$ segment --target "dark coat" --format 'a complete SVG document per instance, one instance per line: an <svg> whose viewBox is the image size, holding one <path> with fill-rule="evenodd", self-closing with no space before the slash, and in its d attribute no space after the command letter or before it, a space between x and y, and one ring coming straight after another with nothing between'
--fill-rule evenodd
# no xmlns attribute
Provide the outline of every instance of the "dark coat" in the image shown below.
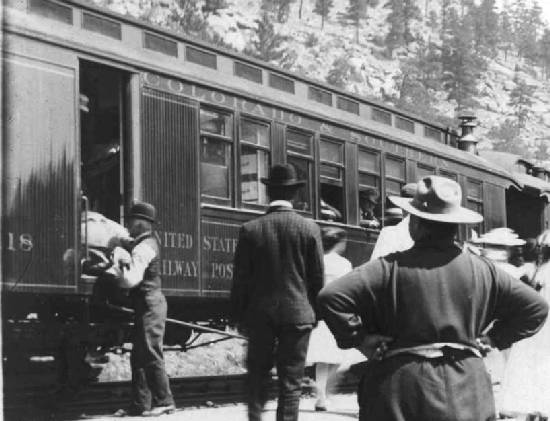
<svg viewBox="0 0 550 421"><path fill-rule="evenodd" d="M340 346L346 348L357 346L366 332L377 333L393 337L390 349L440 342L453 342L476 347L476 340L491 323L496 320L489 334L499 348L506 348L516 341L534 334L541 327L547 316L548 305L535 291L498 268L488 260L462 251L450 242L416 243L412 249L387 256L370 262L326 286L319 295L319 309ZM457 359L426 359L407 355L392 357L380 362L373 362L365 375L360 392L361 419L392 420L485 420L494 417L494 403L490 381L481 359L467 354Z"/></svg>
<svg viewBox="0 0 550 421"><path fill-rule="evenodd" d="M231 300L234 319L239 322L245 322L259 315L267 315L275 324L313 324L316 320L315 301L318 293L323 285L323 254L320 230L315 222L300 215L289 208L279 207L268 210L267 214L246 223L241 227L234 260L234 273Z"/></svg>

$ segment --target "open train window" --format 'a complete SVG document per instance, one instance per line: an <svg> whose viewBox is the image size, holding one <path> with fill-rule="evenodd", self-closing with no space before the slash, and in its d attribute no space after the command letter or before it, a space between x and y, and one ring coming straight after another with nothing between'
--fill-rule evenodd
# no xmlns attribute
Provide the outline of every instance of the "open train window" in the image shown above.
<svg viewBox="0 0 550 421"><path fill-rule="evenodd" d="M298 178L307 181L304 187L299 189L294 203L294 208L301 211L311 212L313 179L313 135L309 133L303 132L296 129L287 128L286 136L287 162L293 165L296 170Z"/></svg>
<svg viewBox="0 0 550 421"><path fill-rule="evenodd" d="M358 152L359 205L360 225L366 228L375 229L380 228L380 198L381 194L380 171L380 155L378 152L360 148Z"/></svg>
<svg viewBox="0 0 550 421"><path fill-rule="evenodd" d="M233 197L232 187L233 173L232 168L233 146L233 116L225 112L214 109L204 108L200 108L200 170L201 193L204 199L211 202L221 204L230 205Z"/></svg>
<svg viewBox="0 0 550 421"><path fill-rule="evenodd" d="M240 177L241 199L243 203L251 204L264 205L268 204L268 200L266 186L261 182L261 178L267 177L271 161L270 148L271 144L270 139L270 126L265 123L246 118L241 118L239 128L240 150Z"/></svg>
<svg viewBox="0 0 550 421"><path fill-rule="evenodd" d="M428 176L435 175L435 169L436 168L421 164L417 164L416 176L418 180Z"/></svg>
<svg viewBox="0 0 550 421"><path fill-rule="evenodd" d="M483 184L480 180L468 179L466 183L467 186L466 191L466 207L470 209L483 215ZM476 231L477 235L481 235L483 231L483 223L481 223L471 227Z"/></svg>
<svg viewBox="0 0 550 421"><path fill-rule="evenodd" d="M126 74L116 69L92 62L80 61L80 78L81 166L82 188L83 194L88 200L89 209L98 212L115 221L123 222L125 181L129 181L124 171L127 166L123 165L126 103L124 99L128 80Z"/></svg>
<svg viewBox="0 0 550 421"><path fill-rule="evenodd" d="M344 143L325 139L320 139L320 219L341 222L345 222L345 217L344 160Z"/></svg>

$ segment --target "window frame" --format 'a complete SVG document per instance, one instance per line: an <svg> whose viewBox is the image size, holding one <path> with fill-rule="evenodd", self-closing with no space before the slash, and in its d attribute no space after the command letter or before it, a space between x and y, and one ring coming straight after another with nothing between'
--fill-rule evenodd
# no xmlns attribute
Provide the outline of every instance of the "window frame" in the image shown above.
<svg viewBox="0 0 550 421"><path fill-rule="evenodd" d="M324 135L320 135L318 143L319 147L318 172L319 176L317 178L317 189L318 193L316 206L318 207L319 219L321 219L321 180L324 179L328 181L328 184L341 187L342 191L342 202L343 208L338 210L341 212L341 220L337 221L330 221L333 222L347 224L347 210L348 206L347 199L347 180L345 168L346 158L346 144L345 140ZM342 158L340 162L326 160L321 158L321 143L324 142L340 145L341 149ZM321 165L326 165L333 168L337 168L341 175L341 179L337 180L327 177L321 175Z"/></svg>
<svg viewBox="0 0 550 421"><path fill-rule="evenodd" d="M201 204L207 204L231 207L235 207L236 197L235 181L236 175L236 163L235 165L236 149L235 136L236 132L235 128L236 114L232 109L217 107L209 103L200 103L198 119L199 131L199 191ZM200 149L202 146L202 141L204 137L221 141L230 146L229 169L228 186L229 194L228 198L210 195L202 192L202 176L201 178L202 153ZM202 130L200 122L200 112L203 110L216 113L231 117L231 124L227 126L231 129L231 136L217 134Z"/></svg>
<svg viewBox="0 0 550 421"><path fill-rule="evenodd" d="M246 202L242 199L241 173L242 155L242 145L253 148L257 151L260 150L268 153L268 173L273 163L273 128L271 120L263 119L259 118L256 116L245 113L241 113L236 116L236 128L237 134L236 139L238 151L235 175L237 188L238 202L241 208L244 208L258 210L265 210L269 203L269 196L267 203L263 204ZM268 136L269 146L258 145L242 140L242 121L247 121L252 123L266 126L268 131Z"/></svg>
<svg viewBox="0 0 550 421"><path fill-rule="evenodd" d="M407 174L407 166L406 159L399 156L386 153L384 156L383 168L384 180L384 200L387 195L387 185L386 180L394 182L400 183L402 188L406 184ZM403 165L403 178L401 179L387 174L387 161L389 160L400 161ZM399 195L400 195L400 192L393 192Z"/></svg>
<svg viewBox="0 0 550 421"><path fill-rule="evenodd" d="M295 209L299 212L308 215L314 215L315 202L317 194L316 193L317 186L315 165L316 163L315 132L306 130L296 126L286 125L284 131L284 152L285 162L288 162L288 157L305 160L308 161L308 167L311 177L311 183L309 183L309 199L310 209L308 210ZM305 155L299 152L291 151L288 150L288 134L289 130L297 133L301 135L309 136L311 141L310 145L311 149L310 155ZM307 180L306 185L309 180Z"/></svg>
<svg viewBox="0 0 550 421"><path fill-rule="evenodd" d="M357 174L358 178L357 183L357 211L359 226L361 223L361 216L360 197L361 187L373 188L372 186L368 186L361 183L361 174L365 174L370 175L376 177L378 184L377 188L380 200L379 204L383 207L383 204L381 204L383 195L383 176L382 171L383 167L382 152L378 150L373 149L359 145L357 152ZM361 152L369 153L370 154L375 155L378 163L378 174L374 171L369 170L361 169L359 163L359 156ZM378 231L383 227L381 226L378 228L367 228L371 230Z"/></svg>
<svg viewBox="0 0 550 421"><path fill-rule="evenodd" d="M484 184L482 180L475 179L467 176L466 181L466 196L465 194L466 207L471 210L474 210L469 207L470 203L474 203L477 205L475 211L479 213L484 217L484 210L485 212L483 199L484 191ZM471 196L469 193L469 183L477 184L480 189L480 196L478 197ZM478 224L472 226L480 228L479 229L478 235L481 235L484 231L484 220ZM480 206L481 212L477 211L477 206Z"/></svg>

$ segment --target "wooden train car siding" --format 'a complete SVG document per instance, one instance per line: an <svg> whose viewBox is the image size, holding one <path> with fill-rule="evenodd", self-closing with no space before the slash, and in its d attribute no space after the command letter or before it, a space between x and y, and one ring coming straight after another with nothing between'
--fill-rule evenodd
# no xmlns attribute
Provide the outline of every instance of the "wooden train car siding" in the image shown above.
<svg viewBox="0 0 550 421"><path fill-rule="evenodd" d="M155 205L159 216L159 221L156 230L161 247L162 260L161 265L164 289L189 294L200 294L199 235L199 209L197 189L198 181L198 160L197 156L198 134L198 105L181 97L147 88L143 88L141 110L142 125L141 142L143 199Z"/></svg>
<svg viewBox="0 0 550 421"><path fill-rule="evenodd" d="M76 72L75 63L64 65L53 64L31 56L7 54L3 56L6 83L3 101L10 105L4 109L5 124L3 142L4 153L2 179L3 217L2 278L8 289L23 290L39 286L61 292L75 289L75 276L79 250L76 241L77 220L75 175L78 170L75 139L77 124L76 115Z"/></svg>

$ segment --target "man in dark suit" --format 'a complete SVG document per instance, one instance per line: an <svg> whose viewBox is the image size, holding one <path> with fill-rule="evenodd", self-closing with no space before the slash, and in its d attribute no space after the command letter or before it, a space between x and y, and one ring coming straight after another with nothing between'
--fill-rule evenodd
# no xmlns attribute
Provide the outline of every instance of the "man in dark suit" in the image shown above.
<svg viewBox="0 0 550 421"><path fill-rule="evenodd" d="M323 255L320 230L316 223L294 212L291 201L304 182L296 179L296 173L293 165L274 165L268 178L261 181L266 184L271 202L265 215L244 224L241 228L234 263L234 276L231 297L234 318L249 334L249 342L247 359L248 377L248 410L249 420L259 420L266 401L270 370L276 363L279 390L277 421L297 420L302 379L310 333L316 321L316 312L314 306L317 294L323 285Z"/></svg>

